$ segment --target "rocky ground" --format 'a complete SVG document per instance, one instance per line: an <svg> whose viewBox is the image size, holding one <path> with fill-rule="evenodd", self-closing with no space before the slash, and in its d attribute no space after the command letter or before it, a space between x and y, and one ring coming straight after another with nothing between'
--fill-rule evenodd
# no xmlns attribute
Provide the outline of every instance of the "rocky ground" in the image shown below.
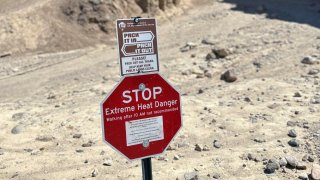
<svg viewBox="0 0 320 180"><path fill-rule="evenodd" d="M183 128L164 154L152 159L154 179L320 179L320 29L320 3L316 1L281 0L281 3L291 3L289 8L282 7L269 1L251 4L246 1L212 1L202 1L179 16L160 21L158 27L160 73L180 90L183 104ZM141 179L141 161L128 161L102 142L100 111L100 102L119 80L119 71L118 56L115 42L111 40L108 45L102 44L74 50L39 54L33 53L25 53L19 56L1 56L0 61L0 112L0 179Z"/></svg>

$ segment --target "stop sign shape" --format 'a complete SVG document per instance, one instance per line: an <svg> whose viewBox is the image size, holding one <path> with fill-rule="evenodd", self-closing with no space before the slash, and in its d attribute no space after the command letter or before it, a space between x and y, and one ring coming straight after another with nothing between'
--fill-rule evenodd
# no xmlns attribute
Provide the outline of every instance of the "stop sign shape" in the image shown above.
<svg viewBox="0 0 320 180"><path fill-rule="evenodd" d="M181 112L180 95L178 91L174 89L171 85L158 74L145 74L143 75L123 77L121 80L109 94L101 104L103 136L104 141L126 157L131 160L144 158L159 154L165 151L166 148L182 126Z"/></svg>

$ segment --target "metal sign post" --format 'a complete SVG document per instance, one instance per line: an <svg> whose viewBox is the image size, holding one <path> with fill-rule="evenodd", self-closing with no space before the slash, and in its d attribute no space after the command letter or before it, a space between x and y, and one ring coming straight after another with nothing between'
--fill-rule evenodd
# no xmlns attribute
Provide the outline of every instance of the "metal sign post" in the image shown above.
<svg viewBox="0 0 320 180"><path fill-rule="evenodd" d="M149 157L150 158L146 158L141 160L142 166L142 168L143 180L152 180L152 169L151 158Z"/></svg>

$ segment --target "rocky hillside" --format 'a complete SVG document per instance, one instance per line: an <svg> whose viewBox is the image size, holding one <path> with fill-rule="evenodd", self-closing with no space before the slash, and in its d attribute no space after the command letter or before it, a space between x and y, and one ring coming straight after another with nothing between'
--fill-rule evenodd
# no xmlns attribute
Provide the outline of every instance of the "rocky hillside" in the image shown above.
<svg viewBox="0 0 320 180"><path fill-rule="evenodd" d="M129 18L133 16L140 16L145 17L152 16L156 16L160 19L164 19L183 12L186 3L176 0L166 0L156 1L136 0L121 0L117 1L105 0L67 0L46 0L42 1L38 0L27 1L23 0L14 1L6 0L0 0L0 35L0 56L15 54L21 54L27 52L35 52L39 53L65 51L90 46L101 43L108 43L114 40L114 34L110 36L107 35L114 32L114 20L120 18Z"/></svg>

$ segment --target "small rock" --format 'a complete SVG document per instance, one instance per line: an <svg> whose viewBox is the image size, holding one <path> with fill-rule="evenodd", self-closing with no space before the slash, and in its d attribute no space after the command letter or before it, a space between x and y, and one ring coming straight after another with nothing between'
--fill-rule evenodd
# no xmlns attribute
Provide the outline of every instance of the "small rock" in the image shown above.
<svg viewBox="0 0 320 180"><path fill-rule="evenodd" d="M307 160L310 162L314 162L315 161L315 157L313 155L309 155Z"/></svg>
<svg viewBox="0 0 320 180"><path fill-rule="evenodd" d="M316 69L312 69L307 73L310 75L315 75L319 73L320 71L320 70Z"/></svg>
<svg viewBox="0 0 320 180"><path fill-rule="evenodd" d="M297 161L295 157L290 156L286 156L285 158L287 162L287 165L294 168L296 167L298 162Z"/></svg>
<svg viewBox="0 0 320 180"><path fill-rule="evenodd" d="M277 165L277 169L281 168L280 167L279 161L275 159L270 159L269 158L268 163L275 163Z"/></svg>
<svg viewBox="0 0 320 180"><path fill-rule="evenodd" d="M274 103L273 104L266 106L270 109L275 109L281 105Z"/></svg>
<svg viewBox="0 0 320 180"><path fill-rule="evenodd" d="M263 143L267 141L264 139L259 138L255 138L254 141L259 143Z"/></svg>
<svg viewBox="0 0 320 180"><path fill-rule="evenodd" d="M288 133L288 136L293 137L297 137L297 134L295 130L294 129L290 129Z"/></svg>
<svg viewBox="0 0 320 180"><path fill-rule="evenodd" d="M280 158L279 163L280 167L285 167L287 164L287 160L284 158Z"/></svg>
<svg viewBox="0 0 320 180"><path fill-rule="evenodd" d="M82 137L82 134L74 134L73 137L74 138L78 139Z"/></svg>
<svg viewBox="0 0 320 180"><path fill-rule="evenodd" d="M112 160L108 159L109 160L105 160L103 163L104 166L112 166Z"/></svg>
<svg viewBox="0 0 320 180"><path fill-rule="evenodd" d="M302 97L301 93L299 92L295 92L293 97Z"/></svg>
<svg viewBox="0 0 320 180"><path fill-rule="evenodd" d="M305 154L302 158L302 161L307 161L308 157L307 153L306 156Z"/></svg>
<svg viewBox="0 0 320 180"><path fill-rule="evenodd" d="M205 72L204 76L208 78L212 78L213 76L213 74L209 72Z"/></svg>
<svg viewBox="0 0 320 180"><path fill-rule="evenodd" d="M253 65L257 67L257 68L261 68L261 63L256 61L252 63L254 64Z"/></svg>
<svg viewBox="0 0 320 180"><path fill-rule="evenodd" d="M195 43L189 42L184 46L180 48L181 53L182 52L186 52L192 49L196 48L197 45Z"/></svg>
<svg viewBox="0 0 320 180"><path fill-rule="evenodd" d="M21 120L25 114L26 113L21 112L20 113L16 113L12 115L12 118L14 121Z"/></svg>
<svg viewBox="0 0 320 180"><path fill-rule="evenodd" d="M249 97L245 97L244 100L244 101L249 102L251 102L251 99Z"/></svg>
<svg viewBox="0 0 320 180"><path fill-rule="evenodd" d="M258 156L257 155L254 159L255 162L261 162L262 160L262 158Z"/></svg>
<svg viewBox="0 0 320 180"><path fill-rule="evenodd" d="M174 155L174 159L173 157L174 160L179 160L180 159L179 155Z"/></svg>
<svg viewBox="0 0 320 180"><path fill-rule="evenodd" d="M313 166L311 172L311 177L315 180L320 180L320 165L316 164L313 164Z"/></svg>
<svg viewBox="0 0 320 180"><path fill-rule="evenodd" d="M36 155L40 154L40 150L39 150L35 149L37 150L32 150L30 154L32 155Z"/></svg>
<svg viewBox="0 0 320 180"><path fill-rule="evenodd" d="M87 143L82 144L82 147L91 147L93 143L92 141L88 141Z"/></svg>
<svg viewBox="0 0 320 180"><path fill-rule="evenodd" d="M48 135L42 135L44 136L39 136L35 139L38 141L45 142L53 141L51 140L56 139L52 136Z"/></svg>
<svg viewBox="0 0 320 180"><path fill-rule="evenodd" d="M203 148L202 149L202 145L198 144L195 145L195 150L201 152Z"/></svg>
<svg viewBox="0 0 320 180"><path fill-rule="evenodd" d="M216 55L213 53L208 53L206 57L206 61L212 61L212 60L216 59Z"/></svg>
<svg viewBox="0 0 320 180"><path fill-rule="evenodd" d="M24 131L25 130L24 126L20 124L21 125L16 125L13 129L12 127L11 133L14 134L18 134Z"/></svg>
<svg viewBox="0 0 320 180"><path fill-rule="evenodd" d="M205 151L209 151L211 149L206 145L205 144L202 150Z"/></svg>
<svg viewBox="0 0 320 180"><path fill-rule="evenodd" d="M77 154L78 153L81 153L85 151L82 149L76 149Z"/></svg>
<svg viewBox="0 0 320 180"><path fill-rule="evenodd" d="M297 123L293 121L287 121L287 126L293 127L296 126Z"/></svg>
<svg viewBox="0 0 320 180"><path fill-rule="evenodd" d="M320 95L319 97L315 97L311 99L311 103L314 104L320 104Z"/></svg>
<svg viewBox="0 0 320 180"><path fill-rule="evenodd" d="M196 45L198 44L191 42L187 42L186 45L187 46L191 48L192 49L198 46Z"/></svg>
<svg viewBox="0 0 320 180"><path fill-rule="evenodd" d="M298 178L302 180L308 180L308 176L307 173L302 173L300 174L299 174Z"/></svg>
<svg viewBox="0 0 320 180"><path fill-rule="evenodd" d="M300 146L300 142L296 139L290 139L292 140L288 141L288 144L293 147L299 147Z"/></svg>
<svg viewBox="0 0 320 180"><path fill-rule="evenodd" d="M14 176L13 174L11 178L15 178L20 175L17 173L14 174Z"/></svg>
<svg viewBox="0 0 320 180"><path fill-rule="evenodd" d="M220 141L216 140L214 140L213 145L215 148L221 148L222 144L221 145Z"/></svg>
<svg viewBox="0 0 320 180"><path fill-rule="evenodd" d="M234 75L236 74L232 72L234 71L228 70L222 74L220 78L220 79L230 83L233 82L235 82L237 79L236 75Z"/></svg>
<svg viewBox="0 0 320 180"><path fill-rule="evenodd" d="M91 177L96 177L98 175L98 171L99 170L95 169L91 172Z"/></svg>
<svg viewBox="0 0 320 180"><path fill-rule="evenodd" d="M254 160L256 157L254 154L250 153L247 154L247 159L250 160Z"/></svg>
<svg viewBox="0 0 320 180"><path fill-rule="evenodd" d="M312 65L316 63L316 59L311 56L308 56L304 57L302 61L300 62L304 64Z"/></svg>
<svg viewBox="0 0 320 180"><path fill-rule="evenodd" d="M221 177L220 174L216 173L211 176L215 179L219 179Z"/></svg>
<svg viewBox="0 0 320 180"><path fill-rule="evenodd" d="M199 79L200 78L204 78L204 74L199 74L195 77Z"/></svg>
<svg viewBox="0 0 320 180"><path fill-rule="evenodd" d="M180 73L183 75L184 75L188 76L194 73L194 71L190 69L186 70ZM201 73L200 71L199 73Z"/></svg>
<svg viewBox="0 0 320 180"><path fill-rule="evenodd" d="M9 52L4 52L6 53L1 53L0 56L0 58L5 58L3 57L11 56L11 53Z"/></svg>
<svg viewBox="0 0 320 180"><path fill-rule="evenodd" d="M206 38L202 40L201 43L208 45L214 45L215 43L210 39Z"/></svg>
<svg viewBox="0 0 320 180"><path fill-rule="evenodd" d="M186 173L184 175L184 179L187 180L198 180L199 178L198 177L198 173L196 171L192 171L194 172Z"/></svg>
<svg viewBox="0 0 320 180"><path fill-rule="evenodd" d="M274 171L280 168L278 167L280 167L278 163L274 162L270 162L266 165L265 171L268 175L269 174L276 172Z"/></svg>
<svg viewBox="0 0 320 180"><path fill-rule="evenodd" d="M166 158L163 156L158 156L157 160L162 161L164 161Z"/></svg>
<svg viewBox="0 0 320 180"><path fill-rule="evenodd" d="M217 49L212 49L212 51L216 56L218 58L225 58L226 57L231 53L229 49L223 48L215 48Z"/></svg>
<svg viewBox="0 0 320 180"><path fill-rule="evenodd" d="M23 150L27 152L32 152L34 150L30 148L26 148L26 149Z"/></svg>
<svg viewBox="0 0 320 180"><path fill-rule="evenodd" d="M303 162L298 162L296 168L296 169L301 170L306 170L307 168L306 164L302 163Z"/></svg>
<svg viewBox="0 0 320 180"><path fill-rule="evenodd" d="M262 162L263 160L263 165L267 165L268 163L268 159L264 158L263 158Z"/></svg>
<svg viewBox="0 0 320 180"><path fill-rule="evenodd" d="M56 99L56 95L52 92L50 92L47 97L47 99Z"/></svg>
<svg viewBox="0 0 320 180"><path fill-rule="evenodd" d="M169 145L167 149L169 151L177 150L176 149L176 147L171 145Z"/></svg>

